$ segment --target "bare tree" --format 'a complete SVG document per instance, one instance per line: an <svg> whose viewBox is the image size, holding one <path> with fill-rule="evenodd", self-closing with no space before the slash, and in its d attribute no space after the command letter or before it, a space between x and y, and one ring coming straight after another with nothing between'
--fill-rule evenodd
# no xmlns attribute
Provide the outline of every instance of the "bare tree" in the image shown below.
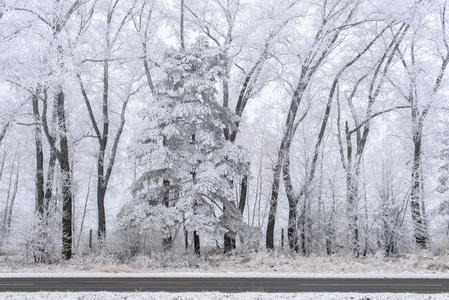
<svg viewBox="0 0 449 300"><path fill-rule="evenodd" d="M311 187L315 177L320 148L324 137L332 106L333 101L340 79L346 70L359 60L375 43L391 25L387 25L369 42L367 46L363 48L348 62L338 71L332 83L320 128L313 151L310 168L299 192L300 193L295 193L291 182L290 167L290 159L287 153L283 167L283 176L285 184L286 193L288 197L297 199L289 199L289 201L298 203L303 196L305 208L309 199ZM289 215L289 220L288 235L289 245L292 250L298 251L297 232L296 224L298 224L301 229L301 248L304 255L307 254L305 238L306 223L306 212L304 208L299 220L296 219L296 209L291 208ZM294 128L293 134L294 136L297 127Z"/></svg>
<svg viewBox="0 0 449 300"><path fill-rule="evenodd" d="M102 80L103 87L102 100L102 115L101 122L97 121L93 110L91 101L80 74L77 75L81 91L89 116L98 143L97 168L97 197L98 219L98 241L103 241L106 236L106 220L104 203L108 186L114 165L118 147L125 123L125 117L126 109L130 99L137 91L131 91L132 84L129 85L127 94L122 102L119 115L120 121L115 134L109 156L109 163L106 162L106 155L110 134L110 119L109 114L111 109L110 98L110 61L113 49L117 42L120 34L125 25L131 18L132 7L127 10L119 19L117 28L113 30L113 23L114 15L118 14L118 5L120 0L110 1L106 17L105 46L105 56L102 62L103 75Z"/></svg>
<svg viewBox="0 0 449 300"><path fill-rule="evenodd" d="M48 103L48 91L46 86L43 91L43 105L42 122L45 134L52 150L54 152L59 163L62 177L61 187L63 198L62 231L62 255L64 259L70 259L72 255L72 182L70 166L70 160L65 107L65 95L63 86L59 85L56 90L56 94L54 98L54 108L56 110L59 139L59 147L58 149L56 137L51 134L48 125L47 117ZM67 10L63 11L59 0L55 0L56 9L53 15L53 19L49 21L35 12L31 11L30 13L37 15L42 22L49 26L52 32L57 51L59 67L62 69L62 61L64 54L63 46L58 40L58 36L66 25L71 17L78 8L83 4L81 0L73 1ZM27 9L21 9L24 11L30 11Z"/></svg>
<svg viewBox="0 0 449 300"><path fill-rule="evenodd" d="M274 230L276 219L277 204L281 179L281 173L288 174L288 165L286 171L283 172L285 160L289 153L296 124L295 120L305 92L313 76L317 71L332 51L337 43L341 32L347 28L353 26L352 20L359 5L359 1L339 1L331 4L324 1L321 17L321 22L313 38L312 43L304 55L301 55L301 63L299 77L291 98L281 142L278 153L277 160L273 169L273 179L266 235L266 245L267 249L274 249ZM289 220L295 220L297 203L291 187L287 187L287 197L289 205ZM294 224L289 223L290 236L295 236ZM284 181L289 186L289 179L287 175ZM293 247L297 242L292 242Z"/></svg>
<svg viewBox="0 0 449 300"><path fill-rule="evenodd" d="M418 32L420 29L416 28L411 34L409 45L409 50L406 54L399 50L402 65L408 77L409 83L408 93L401 91L400 87L395 85L402 96L409 103L411 120L411 130L413 146L413 153L411 175L410 205L414 229L414 236L417 245L422 248L427 248L429 236L427 228L426 212L424 207L423 190L422 159L423 135L423 130L424 124L441 87L446 70L449 63L449 46L447 34L447 1L440 8L440 34L442 42L442 49L439 50L441 62L429 96L427 104L420 106L423 96L418 92L419 88L418 76L420 68L416 52L416 43L418 43Z"/></svg>
<svg viewBox="0 0 449 300"><path fill-rule="evenodd" d="M365 74L359 77L347 98L347 102L349 106L354 124L354 128L350 129L349 125L349 121L345 121L344 130L345 138L343 143L342 132L340 121L340 102L338 102L339 107L337 121L341 160L346 174L346 187L347 215L349 219L349 229L352 241L350 246L355 256L359 256L360 252L359 238L358 217L359 185L359 179L363 154L364 153L370 130L370 124L372 119L380 115L396 109L408 108L408 106L398 106L378 112L373 112L373 106L386 80L387 74L397 50L405 35L409 28L407 24L403 23L394 35L376 65L369 84L366 112L363 121L359 118L354 107L353 100L362 82L367 79L369 74ZM354 139L356 144L353 145ZM343 145L346 144L346 149ZM353 138L355 133L355 139Z"/></svg>

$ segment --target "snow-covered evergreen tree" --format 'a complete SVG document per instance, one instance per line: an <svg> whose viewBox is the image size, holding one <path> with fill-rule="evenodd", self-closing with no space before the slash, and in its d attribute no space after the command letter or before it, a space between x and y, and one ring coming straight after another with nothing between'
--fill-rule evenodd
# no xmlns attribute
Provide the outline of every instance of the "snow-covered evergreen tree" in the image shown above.
<svg viewBox="0 0 449 300"><path fill-rule="evenodd" d="M206 39L199 38L190 48L167 51L164 62L164 79L159 83L155 101L150 103L143 114L148 123L139 139L137 153L141 163L147 170L136 182L134 189L134 200L147 204L143 218L153 226L157 224L163 232L164 244L169 248L182 225L195 232L206 232L220 235L229 231L235 234L244 226L240 213L235 202L236 197L234 185L247 170L246 164L242 163L247 160L245 150L225 139L223 133L225 127L232 128L237 118L230 110L219 105L216 99L217 93L216 84L223 71L221 49L210 47Z"/></svg>

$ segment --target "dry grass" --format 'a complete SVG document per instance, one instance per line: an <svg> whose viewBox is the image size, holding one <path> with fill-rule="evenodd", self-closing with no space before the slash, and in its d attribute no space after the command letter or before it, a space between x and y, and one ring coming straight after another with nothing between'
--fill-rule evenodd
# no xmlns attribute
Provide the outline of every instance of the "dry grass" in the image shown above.
<svg viewBox="0 0 449 300"><path fill-rule="evenodd" d="M424 254L416 255L407 255L396 257L373 256L355 259L350 257L338 256L325 257L317 256L305 257L297 255L292 255L286 252L276 252L272 253L260 252L258 253L234 253L233 255L209 254L201 258L191 254L181 253L154 254L150 256L136 256L126 262L120 261L109 255L91 255L76 257L69 261L55 264L45 264L25 263L10 258L0 257L0 272L41 272L45 273L80 272L128 273L139 272L244 272L276 272L321 274L334 273L395 274L408 274L412 273L427 274L446 274L449 270L449 255L432 256Z"/></svg>

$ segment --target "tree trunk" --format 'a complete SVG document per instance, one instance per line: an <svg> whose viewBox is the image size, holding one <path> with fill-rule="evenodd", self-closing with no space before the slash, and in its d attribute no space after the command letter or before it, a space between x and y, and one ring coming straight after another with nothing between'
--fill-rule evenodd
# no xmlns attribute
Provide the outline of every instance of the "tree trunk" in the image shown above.
<svg viewBox="0 0 449 300"><path fill-rule="evenodd" d="M106 191L102 183L103 181L101 177L98 177L97 192L97 198L98 220L98 228L97 237L99 244L103 243L106 236L106 223L105 212L104 203L105 195Z"/></svg>
<svg viewBox="0 0 449 300"><path fill-rule="evenodd" d="M246 203L247 195L248 183L247 185L248 176L244 175L241 182L241 186L239 198L239 205L238 207L241 214L243 215ZM235 249L236 249L236 241L235 234L231 232L228 232L224 234L224 253L227 253Z"/></svg>
<svg viewBox="0 0 449 300"><path fill-rule="evenodd" d="M307 204L308 198L306 197L305 196L301 214L298 221L299 223L300 234L301 250L303 255L306 256L309 254L308 243L308 233L310 236L310 232L305 232L309 229L308 226L308 202Z"/></svg>
<svg viewBox="0 0 449 300"><path fill-rule="evenodd" d="M244 175L241 182L241 186L239 204L239 209L241 214L243 215L246 203L247 198L248 182L248 176L246 175Z"/></svg>
<svg viewBox="0 0 449 300"><path fill-rule="evenodd" d="M414 148L413 162L412 173L412 177L411 202L410 201L411 209L411 214L413 222L414 228L414 235L416 243L420 248L425 249L427 248L428 240L428 236L421 208L421 176L420 172L421 166L421 131L414 134L413 140Z"/></svg>
<svg viewBox="0 0 449 300"><path fill-rule="evenodd" d="M10 202L8 214L7 225L7 229L8 233L10 232L11 228L12 217L12 213L16 197L18 188L19 179L20 163L18 163L17 166L16 174L15 178L14 187Z"/></svg>
<svg viewBox="0 0 449 300"><path fill-rule="evenodd" d="M170 181L164 178L163 183L163 193L162 197L163 205L168 208L170 203L169 190L170 192ZM167 251L172 249L173 238L170 233L170 235L162 238L162 247L164 251Z"/></svg>
<svg viewBox="0 0 449 300"><path fill-rule="evenodd" d="M99 150L97 160L97 198L98 220L98 226L97 237L98 241L101 245L106 237L106 221L104 203L106 191L106 186L104 180L104 172L105 154L107 139L102 137L98 140L100 141L99 146Z"/></svg>
<svg viewBox="0 0 449 300"><path fill-rule="evenodd" d="M185 39L184 26L185 20L184 22L185 10L185 0L181 0L180 6L181 10L180 17L180 36L181 48L184 49L185 49Z"/></svg>
<svg viewBox="0 0 449 300"><path fill-rule="evenodd" d="M56 161L56 155L53 149L50 149L50 158L48 163L47 176L45 186L44 206L46 210L48 207L52 198L53 190L54 177Z"/></svg>
<svg viewBox="0 0 449 300"><path fill-rule="evenodd" d="M11 192L12 178L14 169L12 165L11 170L9 176L9 180L7 192L6 203L4 213L2 230L2 234L5 234L7 231L7 222L9 209L10 203L9 205Z"/></svg>
<svg viewBox="0 0 449 300"><path fill-rule="evenodd" d="M36 165L35 176L35 195L36 199L35 206L35 210L41 218L44 216L44 210L45 212L44 203L44 169L43 146L42 132L40 123L40 119L39 104L37 95L32 95L32 109L34 117L35 123L35 129L34 129Z"/></svg>
<svg viewBox="0 0 449 300"><path fill-rule="evenodd" d="M266 234L266 248L270 250L274 250L274 230L276 218L277 205L277 201L279 190L280 178L282 158L281 157L281 151L279 151L278 157L278 161L276 165L273 170L273 179L271 196L269 210Z"/></svg>
<svg viewBox="0 0 449 300"><path fill-rule="evenodd" d="M303 66L301 73L301 78L299 83L292 98L286 121L283 137L279 148L277 161L273 171L273 179L268 220L267 224L266 239L266 245L267 249L274 249L274 230L276 218L277 205L281 173L282 172L285 155L290 149L295 118L302 99L302 96L307 86L303 81L306 75L307 69Z"/></svg>
<svg viewBox="0 0 449 300"><path fill-rule="evenodd" d="M194 249L194 253L199 256L201 255L200 242L200 238L198 234L197 235L197 231L194 231L193 234Z"/></svg>
<svg viewBox="0 0 449 300"><path fill-rule="evenodd" d="M57 159L56 152L51 146L50 149L50 156L48 164L46 181L45 184L45 192L44 199L45 197L44 204L46 210L47 210L51 201L53 192L53 187L55 171L56 159ZM57 112L56 103L55 101L52 116L52 126L56 126L54 125L57 124Z"/></svg>
<svg viewBox="0 0 449 300"><path fill-rule="evenodd" d="M60 90L57 95L57 109L60 139L60 164L62 179L62 198L63 204L62 227L62 242L63 244L62 255L64 259L70 259L72 255L72 198L71 177L69 153L65 113L64 109L65 107L65 96L62 90Z"/></svg>
<svg viewBox="0 0 449 300"><path fill-rule="evenodd" d="M348 170L347 173L346 183L347 193L347 213L349 220L349 232L351 236L351 245L352 251L355 257L358 257L360 253L359 241L358 218L357 204L358 200L358 184L351 171L352 170Z"/></svg>
<svg viewBox="0 0 449 300"><path fill-rule="evenodd" d="M87 192L85 200L84 208L80 226L80 229L78 234L78 238L75 251L78 253L78 251L81 239L81 235L83 231L84 223L86 215L88 202L90 194L91 180L91 176L92 174L90 172L87 188Z"/></svg>
<svg viewBox="0 0 449 300"><path fill-rule="evenodd" d="M224 236L224 253L227 253L235 249L235 238L232 237L230 233L225 233Z"/></svg>
<svg viewBox="0 0 449 300"><path fill-rule="evenodd" d="M297 222L298 222L297 217L297 197L295 197L291 180L290 171L290 149L285 150L285 157L283 169L282 168L285 190L288 202L289 209L288 214L288 222L287 235L288 239L289 247L292 251L298 252L299 248L298 247Z"/></svg>

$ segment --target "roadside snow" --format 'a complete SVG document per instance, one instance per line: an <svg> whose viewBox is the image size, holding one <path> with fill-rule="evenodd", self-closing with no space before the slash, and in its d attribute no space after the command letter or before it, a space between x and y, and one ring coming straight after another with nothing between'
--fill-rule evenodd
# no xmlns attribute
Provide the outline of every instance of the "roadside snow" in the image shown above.
<svg viewBox="0 0 449 300"><path fill-rule="evenodd" d="M449 278L449 254L436 256L428 255L405 255L398 257L371 256L357 259L337 256L328 257L312 256L308 257L298 256L280 252L272 253L260 252L254 253L227 255L205 255L201 257L185 254L175 254L144 256L136 256L122 263L112 255L89 255L76 257L66 262L60 262L52 264L37 264L28 259L0 256L0 278L11 277L212 277L216 277L309 278L442 278Z"/></svg>
<svg viewBox="0 0 449 300"><path fill-rule="evenodd" d="M168 272L150 273L146 272L136 273L123 273L87 272L71 272L49 273L33 272L19 273L0 273L0 278L87 278L170 278L416 278L425 279L440 278L449 279L449 274L435 273L437 274L415 273L387 274L377 273L302 273L267 272L199 272Z"/></svg>
<svg viewBox="0 0 449 300"><path fill-rule="evenodd" d="M437 294L428 295L408 294L393 294L389 293L373 294L351 293L302 293L298 294L272 293L235 293L231 294L225 293L208 292L204 293L122 293L100 292L84 292L80 293L60 292L40 292L36 293L0 293L0 300L7 299L39 300L48 299L53 299L57 300L62 299L85 299L100 300L104 299L117 300L137 300L141 299L156 300L205 300L216 299L239 300L255 299L260 300L276 299L277 300L313 300L317 299L338 300L354 300L358 299L363 300L367 299L374 300L394 300L398 299L417 300L425 299L436 300L449 299L449 295Z"/></svg>

